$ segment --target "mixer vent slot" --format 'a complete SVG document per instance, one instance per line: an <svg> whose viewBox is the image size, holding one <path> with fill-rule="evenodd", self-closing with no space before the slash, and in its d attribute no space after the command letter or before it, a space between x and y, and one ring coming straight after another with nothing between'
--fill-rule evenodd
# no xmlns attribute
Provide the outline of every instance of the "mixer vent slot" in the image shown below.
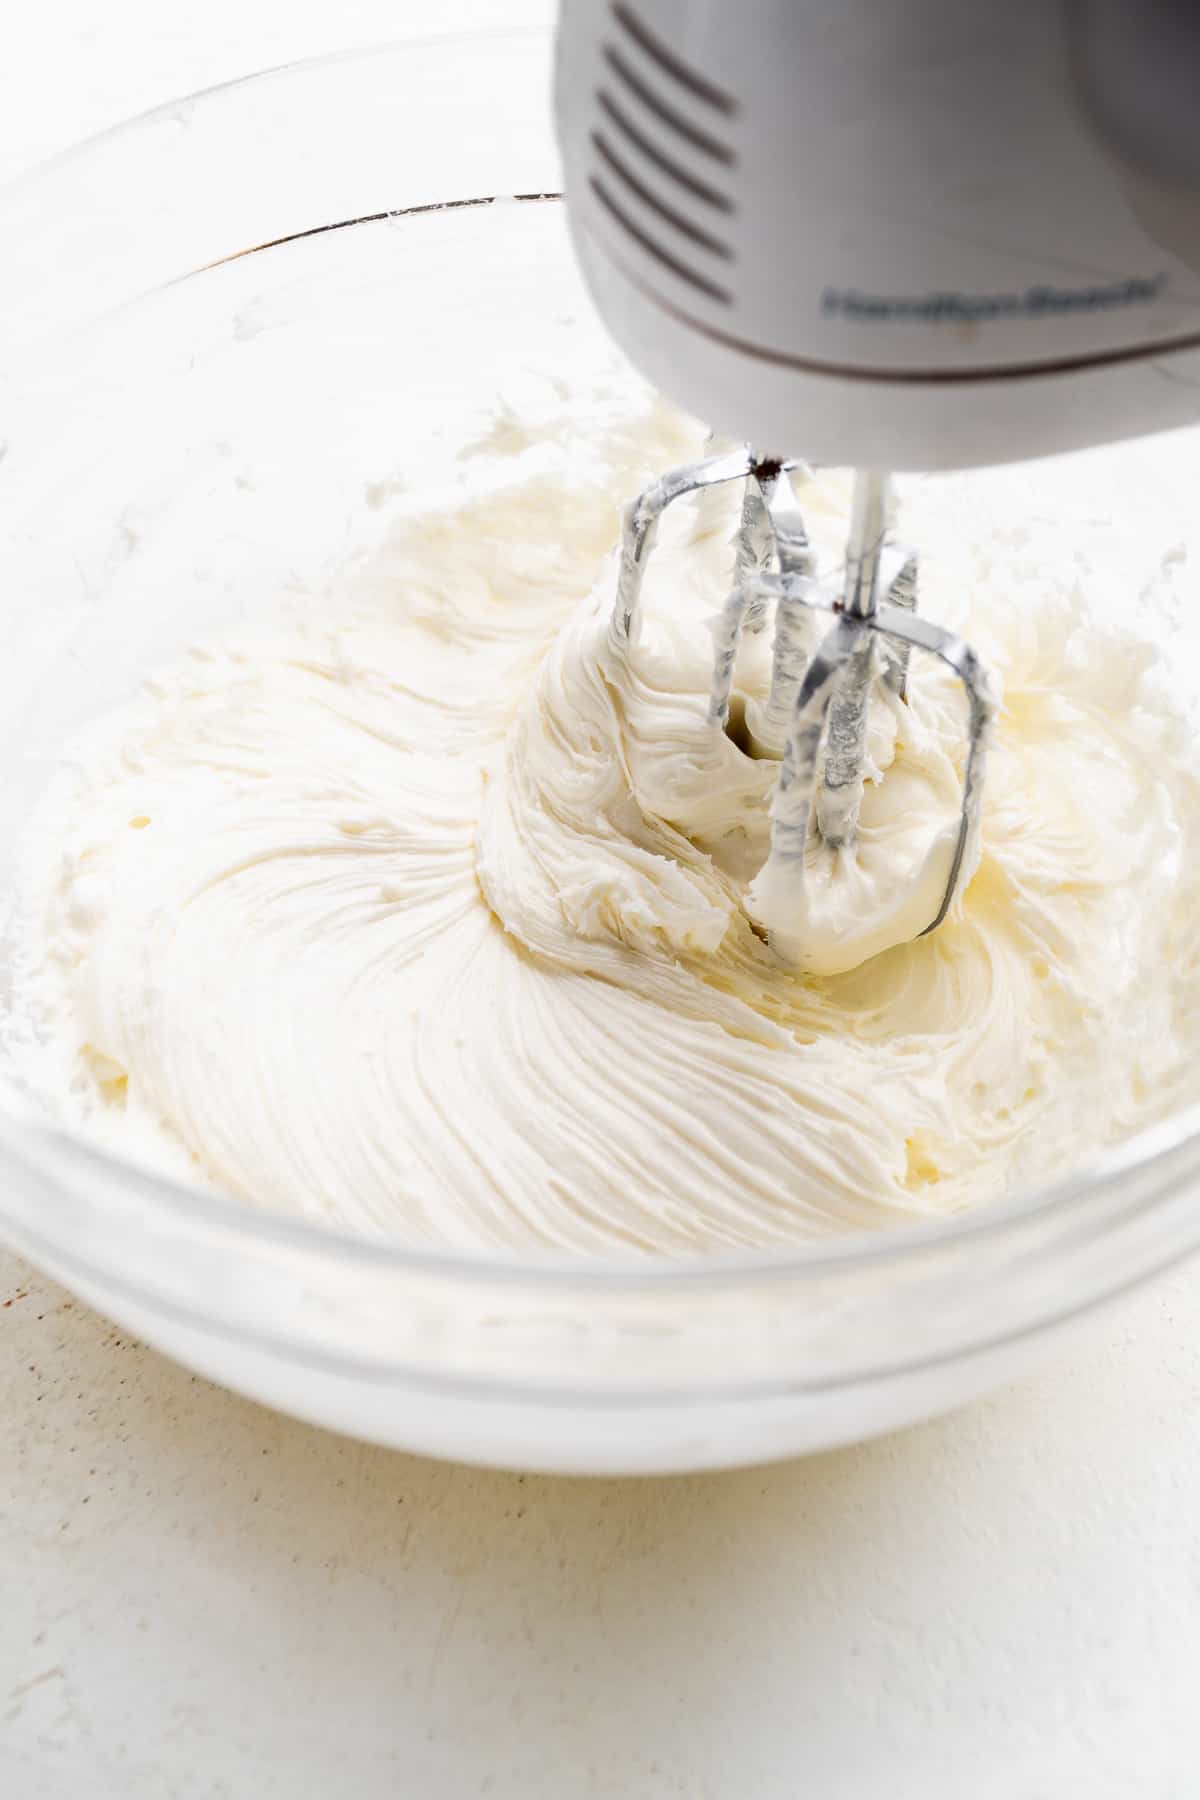
<svg viewBox="0 0 1200 1800"><path fill-rule="evenodd" d="M732 252L729 246L696 224L657 194L637 176L600 131L592 132L592 147L597 157L611 176L616 178L618 186L624 186L677 231L703 249L724 260L732 260Z"/></svg>
<svg viewBox="0 0 1200 1800"><path fill-rule="evenodd" d="M660 264L684 281L718 302L728 305L732 299L731 292L708 279L676 258L637 224L596 175L590 178L591 189L609 217L637 244Z"/></svg>
<svg viewBox="0 0 1200 1800"><path fill-rule="evenodd" d="M642 105L647 112L694 149L718 163L728 165L734 162L733 150L680 112L639 75L625 55L610 44L603 52L605 62L620 87Z"/></svg>
<svg viewBox="0 0 1200 1800"><path fill-rule="evenodd" d="M729 304L733 294L718 278L721 265L734 261L733 248L720 233L720 216L734 212L733 201L720 185L720 169L734 167L736 152L720 133L722 123L738 110L733 97L687 65L640 20L625 0L616 0L611 9L618 39L602 46L604 82L597 90L598 126L590 135L594 161L589 187L606 214L629 240L671 273L718 303ZM682 108L698 100L708 110L700 119ZM677 141L678 149L663 149L661 138ZM665 76L670 96L661 91Z"/></svg>
<svg viewBox="0 0 1200 1800"><path fill-rule="evenodd" d="M733 211L733 202L728 196L697 177L665 153L639 130L628 113L602 88L597 95L598 107L617 135L680 188L715 211L729 213Z"/></svg>
<svg viewBox="0 0 1200 1800"><path fill-rule="evenodd" d="M738 111L735 98L689 67L636 16L624 0L616 0L611 9L615 21L653 62L691 94L723 114L730 115Z"/></svg>

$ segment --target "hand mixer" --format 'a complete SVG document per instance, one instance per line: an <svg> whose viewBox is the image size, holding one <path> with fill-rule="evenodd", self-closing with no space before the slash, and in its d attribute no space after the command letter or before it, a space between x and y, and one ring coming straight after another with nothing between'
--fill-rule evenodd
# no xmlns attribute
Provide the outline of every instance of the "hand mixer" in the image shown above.
<svg viewBox="0 0 1200 1800"><path fill-rule="evenodd" d="M959 468L1042 455L1193 422L1200 414L1200 14L1192 0L1012 0L1004 7L921 0L562 0L557 53L556 108L571 231L591 294L615 338L654 383L727 436L856 469L843 580L819 583L786 457L746 447L667 474L632 503L625 518L613 630L635 633L642 580L663 509L682 496L725 481L744 483L732 593L716 626L710 724L725 728L741 636L774 627L770 694L749 720L754 752L780 758L758 915L785 956L803 952L775 922L793 915L813 837L852 853L863 789L866 711L877 681L905 699L912 649L940 659L962 683L967 699L961 813L929 931L943 922L971 866L995 690L970 646L916 614L917 557L888 541L889 470Z"/></svg>

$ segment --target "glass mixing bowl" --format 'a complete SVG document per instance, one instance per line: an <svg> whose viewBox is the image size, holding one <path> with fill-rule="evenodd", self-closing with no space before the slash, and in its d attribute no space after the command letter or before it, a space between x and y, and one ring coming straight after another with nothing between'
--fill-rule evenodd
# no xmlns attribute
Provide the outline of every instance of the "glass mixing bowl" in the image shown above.
<svg viewBox="0 0 1200 1800"><path fill-rule="evenodd" d="M549 40L536 32L414 42L270 73L173 104L82 147L0 194L0 233L9 267L0 297L0 596L8 648L0 669L2 880L23 822L69 732L130 695L147 669L249 615L290 583L326 582L380 530L380 477L418 480L462 435L506 368L610 354L574 274L564 231L548 112ZM289 1412L381 1443L474 1461L558 1471L676 1471L784 1456L866 1436L954 1405L1027 1367L1054 1337L1200 1241L1200 1117L1182 1117L1052 1190L1020 1192L977 1216L776 1253L600 1262L394 1248L171 1185L53 1127L6 1088L0 1111L0 1226L15 1247L128 1330L211 1378Z"/></svg>

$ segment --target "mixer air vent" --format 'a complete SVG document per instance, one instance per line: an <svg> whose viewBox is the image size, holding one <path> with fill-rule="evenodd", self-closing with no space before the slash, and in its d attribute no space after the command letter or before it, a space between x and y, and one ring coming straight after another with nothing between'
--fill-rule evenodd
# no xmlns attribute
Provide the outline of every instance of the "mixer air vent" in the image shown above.
<svg viewBox="0 0 1200 1800"><path fill-rule="evenodd" d="M602 48L602 83L596 91L597 123L591 134L593 166L588 185L603 211L624 237L661 267L716 302L729 305L734 295L723 276L734 259L733 249L722 231L722 220L734 212L734 203L722 182L722 171L731 169L738 159L728 139L728 120L738 111L735 98L690 67L646 26L624 0L615 0L610 10L616 33Z"/></svg>

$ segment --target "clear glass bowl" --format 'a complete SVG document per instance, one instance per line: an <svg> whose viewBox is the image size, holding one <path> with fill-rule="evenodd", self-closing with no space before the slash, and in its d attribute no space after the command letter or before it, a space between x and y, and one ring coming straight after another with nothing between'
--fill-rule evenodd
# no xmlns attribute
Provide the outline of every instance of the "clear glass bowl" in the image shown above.
<svg viewBox="0 0 1200 1800"><path fill-rule="evenodd" d="M490 195L552 195L559 179L548 119L549 41L538 32L414 42L270 73L170 105L83 147L0 194L0 233L10 265L0 300L0 591L8 650L0 670L0 857L6 879L14 842L68 732L132 693L145 669L246 616L292 580L328 580L379 525L364 494L405 455L417 479L460 434L502 370L528 357L608 355L575 276L556 199L487 204ZM475 1461L562 1471L652 1471L722 1466L831 1446L932 1414L1021 1371L1070 1325L1200 1242L1200 1117L1182 1117L1064 1186L1019 1194L975 1217L771 1254L610 1263L454 1254L377 1245L170 1185L58 1131L6 1091L0 1109L0 1226L18 1249L129 1330L211 1378L297 1415L387 1444Z"/></svg>

